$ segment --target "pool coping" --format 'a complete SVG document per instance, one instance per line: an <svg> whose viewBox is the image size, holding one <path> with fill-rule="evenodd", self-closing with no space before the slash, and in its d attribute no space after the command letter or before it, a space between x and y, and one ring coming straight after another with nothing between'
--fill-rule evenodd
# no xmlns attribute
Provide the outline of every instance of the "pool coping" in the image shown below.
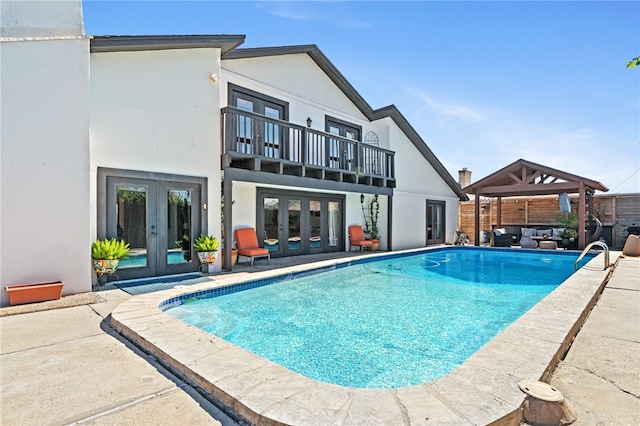
<svg viewBox="0 0 640 426"><path fill-rule="evenodd" d="M251 424L271 425L308 424L312 425L391 424L500 424L518 425L521 420L521 407L526 395L519 390L517 383L522 379L546 380L568 350L573 340L601 293L612 269L603 270L603 254L599 254L526 313L449 374L428 383L396 389L366 389L346 387L314 381L172 317L158 307L166 301L184 295L245 282L322 268L331 268L373 257L423 252L423 249L330 260L261 272L232 274L215 277L209 282L136 296L118 306L111 314L111 324L118 332L153 356L179 376L225 407L231 414ZM615 262L620 253L611 252L611 261Z"/></svg>

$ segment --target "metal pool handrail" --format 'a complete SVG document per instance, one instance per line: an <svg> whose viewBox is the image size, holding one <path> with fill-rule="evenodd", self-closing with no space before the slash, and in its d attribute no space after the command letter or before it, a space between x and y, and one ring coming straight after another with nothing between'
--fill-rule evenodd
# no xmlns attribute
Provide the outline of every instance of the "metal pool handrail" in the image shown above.
<svg viewBox="0 0 640 426"><path fill-rule="evenodd" d="M604 267L605 271L610 265L610 260L609 249L606 243L599 241L594 241L587 245L578 258L574 264L574 272L577 271L579 263L586 254L593 246L597 245L603 248L605 256L604 259L605 266Z"/></svg>

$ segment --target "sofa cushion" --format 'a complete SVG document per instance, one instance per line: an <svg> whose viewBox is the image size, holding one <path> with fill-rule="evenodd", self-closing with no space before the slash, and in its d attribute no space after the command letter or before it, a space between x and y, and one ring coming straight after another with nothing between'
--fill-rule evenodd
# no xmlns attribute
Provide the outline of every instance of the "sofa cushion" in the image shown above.
<svg viewBox="0 0 640 426"><path fill-rule="evenodd" d="M507 233L505 228L497 228L495 229L494 230L494 234L498 236L503 235Z"/></svg>
<svg viewBox="0 0 640 426"><path fill-rule="evenodd" d="M521 237L524 238L529 238L536 235L536 233L535 235L536 229L534 228L521 228Z"/></svg>
<svg viewBox="0 0 640 426"><path fill-rule="evenodd" d="M564 228L552 228L552 235L553 237L557 237L559 238L561 233L566 229Z"/></svg>

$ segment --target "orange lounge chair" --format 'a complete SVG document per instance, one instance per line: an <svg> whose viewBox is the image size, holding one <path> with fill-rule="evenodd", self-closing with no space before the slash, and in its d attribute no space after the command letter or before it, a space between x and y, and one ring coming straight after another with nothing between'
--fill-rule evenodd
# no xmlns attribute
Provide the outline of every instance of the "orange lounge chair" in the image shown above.
<svg viewBox="0 0 640 426"><path fill-rule="evenodd" d="M268 259L268 263L270 264L270 251L259 246L256 232L254 228L242 228L234 230L234 234L239 256L249 257L252 267L255 259L265 257Z"/></svg>
<svg viewBox="0 0 640 426"><path fill-rule="evenodd" d="M372 247L373 242L365 239L364 233L362 227L357 225L353 225L348 228L350 243L350 252L352 247L360 246L360 251L363 251L364 247Z"/></svg>

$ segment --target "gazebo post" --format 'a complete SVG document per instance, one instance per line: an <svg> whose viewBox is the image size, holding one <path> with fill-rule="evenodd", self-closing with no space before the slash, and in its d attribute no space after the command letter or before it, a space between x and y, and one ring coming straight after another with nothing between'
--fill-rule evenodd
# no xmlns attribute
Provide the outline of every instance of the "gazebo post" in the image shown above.
<svg viewBox="0 0 640 426"><path fill-rule="evenodd" d="M578 249L583 250L586 245L586 228L585 224L586 212L586 191L584 183L581 180L579 187L579 193L578 216Z"/></svg>
<svg viewBox="0 0 640 426"><path fill-rule="evenodd" d="M496 200L497 205L496 212L497 217L496 220L496 228L502 228L501 221L501 196L497 196Z"/></svg>
<svg viewBox="0 0 640 426"><path fill-rule="evenodd" d="M474 192L475 200L475 216L474 223L475 221L474 232L474 245L479 247L480 243L480 237L479 239L480 233L480 199L479 194L475 193Z"/></svg>

